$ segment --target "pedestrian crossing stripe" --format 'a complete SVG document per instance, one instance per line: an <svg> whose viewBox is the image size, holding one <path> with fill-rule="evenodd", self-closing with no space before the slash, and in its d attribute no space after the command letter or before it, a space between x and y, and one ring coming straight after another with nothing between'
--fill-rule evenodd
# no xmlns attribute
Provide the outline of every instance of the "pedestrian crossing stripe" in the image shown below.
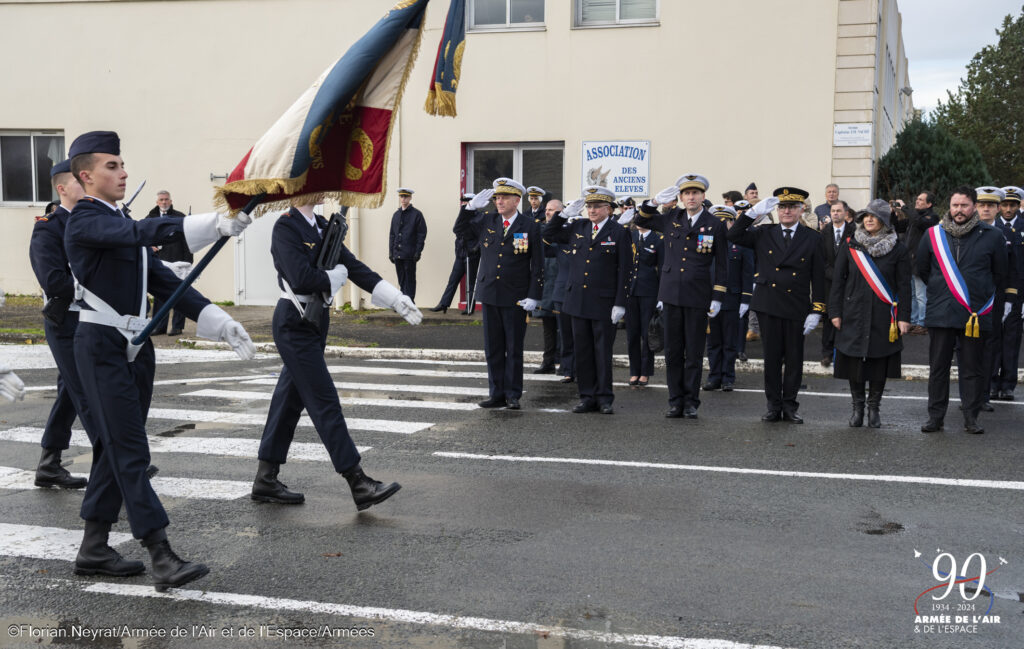
<svg viewBox="0 0 1024 649"><path fill-rule="evenodd" d="M342 406L365 406L391 408L413 408L468 411L480 409L475 403L443 401L432 401L360 398L347 397L342 399ZM219 398L239 400L270 400L274 394L270 392L251 392L230 390L208 389L196 390L179 395L185 397Z"/></svg>
<svg viewBox="0 0 1024 649"><path fill-rule="evenodd" d="M263 414L252 414L184 409L150 408L148 415L149 419L173 420L190 422L221 423L263 426L266 422L267 416ZM354 418L346 418L346 424L350 430L356 430L410 434L425 430L434 425L429 422L410 422L394 420ZM313 423L308 416L301 416L298 426L312 427Z"/></svg>
<svg viewBox="0 0 1024 649"><path fill-rule="evenodd" d="M0 523L0 555L49 560L75 561L83 537L83 530L73 530L61 528ZM131 534L112 532L109 535L108 544L113 547L131 540Z"/></svg>
<svg viewBox="0 0 1024 649"><path fill-rule="evenodd" d="M336 389L343 390L392 393L397 392L404 392L469 396L489 396L489 390L484 388L436 385L394 384L382 384L355 382L334 382ZM277 379L251 379L240 383L247 385L277 385Z"/></svg>
<svg viewBox="0 0 1024 649"><path fill-rule="evenodd" d="M239 481L178 478L155 476L150 481L153 488L159 496L173 498L186 498L208 500L233 500L248 496L251 492L251 483ZM27 490L41 488L34 485L35 472L12 467L0 467L0 489L15 490ZM88 474L72 473L74 477L88 478Z"/></svg>

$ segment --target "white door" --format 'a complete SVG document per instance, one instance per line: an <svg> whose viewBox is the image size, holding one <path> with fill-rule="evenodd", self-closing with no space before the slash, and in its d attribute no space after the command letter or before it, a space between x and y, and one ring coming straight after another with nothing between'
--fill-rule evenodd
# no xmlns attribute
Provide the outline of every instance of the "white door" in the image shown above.
<svg viewBox="0 0 1024 649"><path fill-rule="evenodd" d="M236 302L241 305L275 305L280 295L280 290L277 284L277 275L273 265L270 250L272 229L275 222L280 215L281 210L276 210L258 218L249 226L238 239L235 258L238 295Z"/></svg>

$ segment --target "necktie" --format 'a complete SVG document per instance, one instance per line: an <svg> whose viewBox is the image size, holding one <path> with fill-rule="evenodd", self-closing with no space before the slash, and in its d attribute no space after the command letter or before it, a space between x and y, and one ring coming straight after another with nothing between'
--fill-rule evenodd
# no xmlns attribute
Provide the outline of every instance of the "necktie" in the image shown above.
<svg viewBox="0 0 1024 649"><path fill-rule="evenodd" d="M598 224L594 224L593 227L592 235L592 239L595 239L597 235L599 228Z"/></svg>
<svg viewBox="0 0 1024 649"><path fill-rule="evenodd" d="M504 229L503 231L503 235L507 234L508 229L510 225L510 221L508 220L504 220L503 225Z"/></svg>
<svg viewBox="0 0 1024 649"><path fill-rule="evenodd" d="M784 229L784 248L788 248L791 242L792 236L792 231L788 229Z"/></svg>
<svg viewBox="0 0 1024 649"><path fill-rule="evenodd" d="M836 240L835 238L837 248L841 245L841 241L842 231L838 230L836 230Z"/></svg>

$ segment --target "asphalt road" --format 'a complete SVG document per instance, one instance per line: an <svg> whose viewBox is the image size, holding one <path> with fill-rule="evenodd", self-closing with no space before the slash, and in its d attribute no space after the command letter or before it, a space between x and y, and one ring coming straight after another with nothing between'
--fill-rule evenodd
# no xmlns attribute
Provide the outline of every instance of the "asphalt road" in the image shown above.
<svg viewBox="0 0 1024 649"><path fill-rule="evenodd" d="M1024 403L1000 403L982 418L986 435L964 435L951 411L944 434L923 435L925 384L892 381L883 402L881 430L847 428L848 398L840 381L811 376L800 406L806 425L761 424L764 402L759 375L740 374L736 393L704 393L699 420L666 420L663 372L645 390L617 387L614 416L570 414L576 387L528 375L522 411L472 409L486 390L483 364L330 358L343 404L369 475L404 485L394 499L357 514L343 479L332 472L312 427L300 426L282 481L307 495L304 506L253 504L247 494L256 466L255 451L279 362L272 354L246 364L219 353L184 351L159 366L149 428L174 547L183 557L208 563L210 576L158 598L145 575L123 580L75 577L72 570L82 493L25 488L12 471L33 469L39 456L38 435L56 391L54 369L18 369L31 391L25 402L0 408L0 647L55 645L70 647L617 647L638 646L735 649L749 645L806 649L850 647L1021 647L1024 636L1024 574L1020 422ZM980 596L969 583L940 600L932 560L948 572L951 562L977 577L983 556L988 574ZM76 445L64 454L72 472L88 473L89 449ZM117 548L129 558L147 560L139 544L126 538ZM480 329L463 327L462 346L479 348ZM143 638L80 638L81 634L127 632ZM24 353L23 347L0 347L0 359ZM40 553L39 539L58 544Z"/></svg>

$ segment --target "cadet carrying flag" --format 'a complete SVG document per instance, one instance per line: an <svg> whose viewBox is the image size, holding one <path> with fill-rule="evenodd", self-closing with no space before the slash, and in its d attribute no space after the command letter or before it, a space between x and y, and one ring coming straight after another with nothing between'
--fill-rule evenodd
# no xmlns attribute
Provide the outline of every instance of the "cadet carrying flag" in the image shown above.
<svg viewBox="0 0 1024 649"><path fill-rule="evenodd" d="M266 193L257 213L331 197L343 205L378 208L384 200L387 158L392 127L407 79L413 66L421 39L427 0L401 0L338 60L321 75L255 144L229 175L226 184L215 189L215 205L234 213L247 204L251 197Z"/></svg>
<svg viewBox="0 0 1024 649"><path fill-rule="evenodd" d="M457 90L465 44L465 0L452 0L450 5L441 39L439 43L433 74L424 108L428 114L444 116L456 116L456 108L455 95Z"/></svg>

